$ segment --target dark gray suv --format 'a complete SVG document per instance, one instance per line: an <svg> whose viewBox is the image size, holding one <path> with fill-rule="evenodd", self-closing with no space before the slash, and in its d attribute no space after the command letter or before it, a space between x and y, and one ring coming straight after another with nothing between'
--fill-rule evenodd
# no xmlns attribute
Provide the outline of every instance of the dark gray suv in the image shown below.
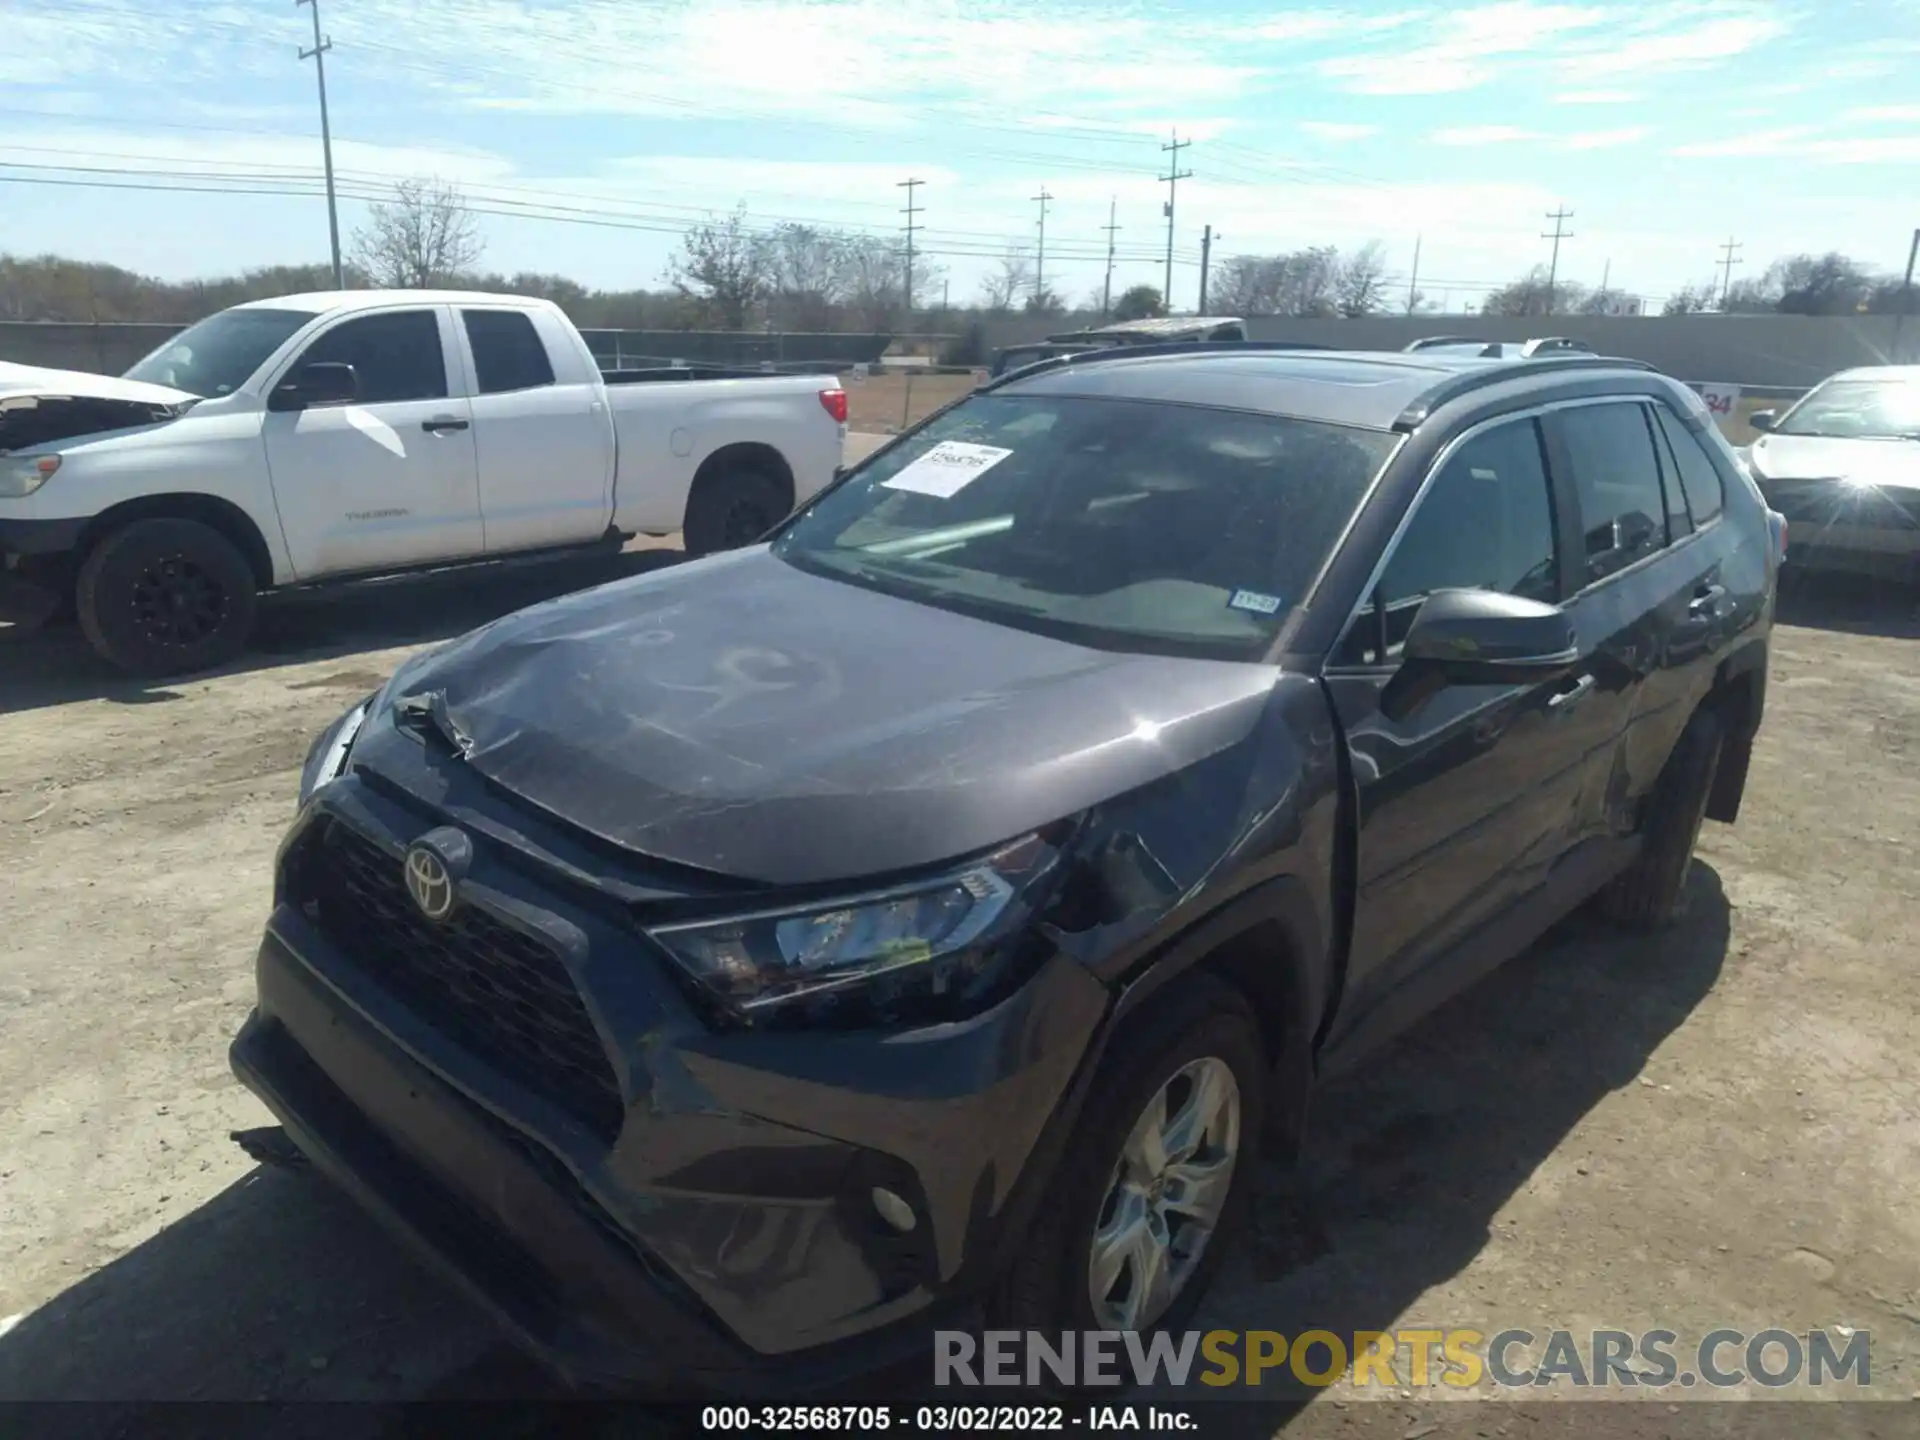
<svg viewBox="0 0 1920 1440"><path fill-rule="evenodd" d="M1781 529L1689 390L1634 363L1566 355L1515 364L1453 356L1278 352L1247 344L1067 356L987 387L878 451L758 545L532 607L409 663L314 745L258 960L258 1006L233 1045L234 1067L306 1154L549 1361L574 1377L782 1395L915 1353L937 1322L1054 1330L1179 1328L1233 1244L1262 1156L1288 1158L1301 1143L1315 1083L1512 954L1589 896L1624 924L1660 924L1675 911L1701 819L1735 820L1763 707Z"/></svg>

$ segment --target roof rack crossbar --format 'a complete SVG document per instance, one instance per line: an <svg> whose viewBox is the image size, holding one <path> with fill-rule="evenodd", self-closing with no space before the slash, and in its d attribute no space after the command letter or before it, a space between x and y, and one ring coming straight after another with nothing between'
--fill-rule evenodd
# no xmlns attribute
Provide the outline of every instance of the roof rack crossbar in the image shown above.
<svg viewBox="0 0 1920 1440"><path fill-rule="evenodd" d="M1402 432L1411 431L1444 405L1480 389L1510 381L1531 379L1544 373L1609 368L1658 373L1658 367L1642 361L1589 353L1568 353L1535 359L1524 365L1503 365L1451 375L1417 397L1405 407L1392 426Z"/></svg>

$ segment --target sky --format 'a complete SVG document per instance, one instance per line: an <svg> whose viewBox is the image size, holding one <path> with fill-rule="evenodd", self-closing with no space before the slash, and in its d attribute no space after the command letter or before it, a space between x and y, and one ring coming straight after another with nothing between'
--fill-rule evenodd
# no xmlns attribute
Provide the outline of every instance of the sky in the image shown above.
<svg viewBox="0 0 1920 1440"><path fill-rule="evenodd" d="M755 225L798 221L898 235L907 178L920 179L917 245L961 304L1012 245L1036 249L1044 207L1047 286L1077 300L1100 290L1113 218L1114 288L1162 281L1170 140L1179 140L1173 304L1196 304L1204 226L1213 226L1212 258L1379 241L1397 287L1418 287L1455 311L1550 256L1550 211L1567 210L1560 276L1652 298L1715 277L1724 242L1737 242L1735 280L1787 252L1839 250L1898 274L1920 211L1920 8L1910 0L1510 0L1433 6L1409 0L1318 7L1225 0L691 0L320 0L344 243L395 179L434 176L458 186L477 215L488 269L558 271L597 288L658 287L686 226L743 205ZM62 253L172 279L328 258L324 200L310 10L290 0L0 0L0 253Z"/></svg>

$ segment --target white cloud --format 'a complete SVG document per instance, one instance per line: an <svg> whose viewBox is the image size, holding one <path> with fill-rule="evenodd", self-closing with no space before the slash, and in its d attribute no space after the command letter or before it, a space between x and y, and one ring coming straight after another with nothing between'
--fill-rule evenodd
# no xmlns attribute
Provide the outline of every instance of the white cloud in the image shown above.
<svg viewBox="0 0 1920 1440"><path fill-rule="evenodd" d="M1559 142L1564 148L1574 150L1592 150L1614 148L1635 143L1648 137L1653 132L1646 126L1634 126L1604 131L1580 133L1563 137Z"/></svg>
<svg viewBox="0 0 1920 1440"><path fill-rule="evenodd" d="M1345 122L1305 121L1300 123L1300 129L1318 138L1331 141L1348 141L1362 139L1379 133L1381 127L1373 124Z"/></svg>
<svg viewBox="0 0 1920 1440"><path fill-rule="evenodd" d="M1848 121L1871 123L1899 123L1920 121L1920 105L1899 104L1893 105L1859 107L1846 111L1842 118Z"/></svg>
<svg viewBox="0 0 1920 1440"><path fill-rule="evenodd" d="M1431 12L1419 9L1375 15L1338 10L1311 10L1280 13L1254 27L1251 33L1261 39L1285 42L1317 41L1361 34L1376 34L1394 30L1427 18Z"/></svg>
<svg viewBox="0 0 1920 1440"><path fill-rule="evenodd" d="M1648 34L1621 43L1611 42L1563 61L1562 69L1568 76L1587 79L1697 68L1736 57L1786 33L1787 25L1779 18L1766 15L1720 17L1689 27Z"/></svg>
<svg viewBox="0 0 1920 1440"><path fill-rule="evenodd" d="M1466 147L1521 142L1540 138L1537 133L1515 126L1495 124L1444 128L1434 132L1428 137L1430 142L1441 146Z"/></svg>
<svg viewBox="0 0 1920 1440"><path fill-rule="evenodd" d="M1621 89L1597 89L1561 93L1554 96L1555 102L1563 104L1596 105L1630 103L1642 98L1638 92Z"/></svg>

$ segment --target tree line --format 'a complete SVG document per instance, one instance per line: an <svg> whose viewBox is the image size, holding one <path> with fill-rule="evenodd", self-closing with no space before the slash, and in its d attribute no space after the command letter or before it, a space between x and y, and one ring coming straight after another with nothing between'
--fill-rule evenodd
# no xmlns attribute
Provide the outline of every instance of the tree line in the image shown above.
<svg viewBox="0 0 1920 1440"><path fill-rule="evenodd" d="M742 209L688 228L656 288L594 290L564 276L537 272L503 274L480 269L485 244L458 190L437 180L403 181L350 238L344 280L351 287L476 289L538 296L558 303L582 328L898 332L996 316L1143 318L1165 313L1165 299L1153 285L1133 285L1114 297L1104 285L1076 303L1045 282L1036 253L1011 246L988 271L970 302L950 306L945 267L921 254L909 259L895 237L796 223L757 228ZM269 266L215 279L168 282L113 266L61 258L0 256L0 320L185 323L236 303L333 286L328 265ZM1230 256L1208 278L1206 309L1216 314L1337 318L1434 312L1437 308L1421 291L1392 282L1380 241L1346 251L1323 245L1275 254ZM1730 285L1690 284L1667 299L1663 313L1886 314L1917 307L1900 280L1838 253L1789 255ZM1502 317L1624 313L1625 294L1550 277L1543 266L1488 293L1479 312Z"/></svg>

